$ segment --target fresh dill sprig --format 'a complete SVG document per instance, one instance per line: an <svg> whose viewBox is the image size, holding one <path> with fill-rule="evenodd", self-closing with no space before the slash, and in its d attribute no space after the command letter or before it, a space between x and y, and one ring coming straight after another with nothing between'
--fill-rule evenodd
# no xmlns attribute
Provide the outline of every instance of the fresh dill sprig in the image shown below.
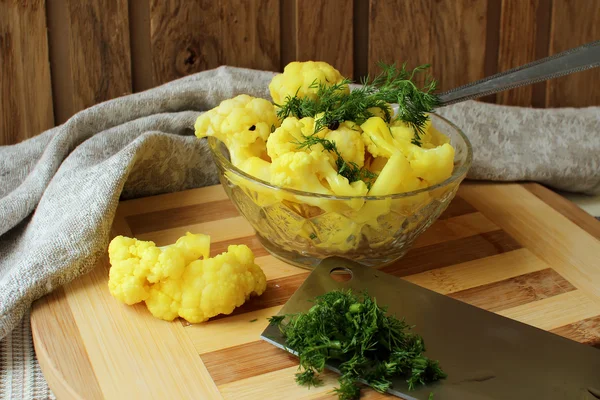
<svg viewBox="0 0 600 400"><path fill-rule="evenodd" d="M360 87L348 93L346 89L352 81L345 79L331 86L316 81L309 87L318 90L315 97L298 97L298 92L293 96L286 97L284 104L278 106L277 116L282 120L289 116L294 116L300 119L304 117L315 117L315 123L314 133L317 133L326 127L335 127L344 121L353 121L360 125L369 118L375 115L373 111L378 108L387 124L392 122L392 114L389 104L398 103L398 111L396 119L403 121L414 129L413 143L420 146L425 125L428 119L428 113L440 104L439 98L435 93L437 85L430 75L425 75L425 85L420 89L415 82L418 77L425 73L430 65L424 65L408 70L405 62L400 68L393 64L378 63L383 72L370 82L368 77L362 80Z"/></svg>
<svg viewBox="0 0 600 400"><path fill-rule="evenodd" d="M315 133L304 137L304 141L300 142L295 142L299 150L306 148L310 150L313 145L321 144L325 150L334 154L338 174L348 179L349 183L361 180L366 184L369 189L378 176L374 173L363 167L359 167L355 162L349 162L344 159L338 150L335 142L330 140L318 137Z"/></svg>
<svg viewBox="0 0 600 400"><path fill-rule="evenodd" d="M359 380L366 382L376 391L384 392L390 389L392 377L401 376L407 380L409 391L425 383L437 381L446 377L438 362L429 359L423 355L425 348L422 338L411 331L411 327L404 321L388 315L385 307L378 306L375 299L364 293L360 296L354 295L350 289L330 292L316 298L313 306L308 312L270 318L271 323L279 328L286 340L285 346L296 351L299 357L301 371L296 376L297 383L301 385L318 385L320 381L317 374L322 372L329 361L338 361L341 374L338 387L334 390L342 400L358 399L360 393Z"/></svg>

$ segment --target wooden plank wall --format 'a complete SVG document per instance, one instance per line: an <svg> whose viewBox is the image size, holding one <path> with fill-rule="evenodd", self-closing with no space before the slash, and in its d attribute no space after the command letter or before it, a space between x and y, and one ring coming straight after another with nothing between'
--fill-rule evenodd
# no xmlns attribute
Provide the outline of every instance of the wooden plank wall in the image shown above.
<svg viewBox="0 0 600 400"><path fill-rule="evenodd" d="M344 74L355 79L377 72L376 62L407 62L412 65L430 62L443 90L600 38L600 0L168 0L49 0L0 0L0 145L16 143L66 120L79 110L115 97L144 90L183 76L225 64L244 67L279 71L292 60L322 60L333 64ZM600 68L488 97L484 101L532 107L590 106L600 104Z"/></svg>

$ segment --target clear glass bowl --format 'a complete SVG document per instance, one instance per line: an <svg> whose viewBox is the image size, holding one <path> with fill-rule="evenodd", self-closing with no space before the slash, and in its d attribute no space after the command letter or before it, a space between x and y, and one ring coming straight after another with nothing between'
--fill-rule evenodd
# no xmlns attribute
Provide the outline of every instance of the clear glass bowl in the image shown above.
<svg viewBox="0 0 600 400"><path fill-rule="evenodd" d="M472 162L472 149L469 141L462 131L449 121L436 114L430 114L433 126L448 137L455 150L454 170L452 176L443 182L427 188L393 195L356 197L330 196L278 187L247 174L236 167L230 162L228 150L223 143L212 137L207 140L219 172L220 181L229 197L254 229L262 245L274 256L290 264L311 269L328 256L338 256L348 258L369 266L383 266L401 258L411 246L415 239L433 223L447 207L454 197Z"/></svg>

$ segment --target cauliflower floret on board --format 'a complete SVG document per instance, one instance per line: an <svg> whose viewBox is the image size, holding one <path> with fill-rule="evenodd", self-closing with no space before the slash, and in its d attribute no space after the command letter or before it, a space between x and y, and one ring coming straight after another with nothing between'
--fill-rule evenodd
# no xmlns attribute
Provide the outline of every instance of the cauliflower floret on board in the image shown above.
<svg viewBox="0 0 600 400"><path fill-rule="evenodd" d="M199 323L219 314L228 314L241 305L252 295L260 295L266 290L266 278L260 267L255 264L253 252L245 245L229 246L228 251L209 259L210 236L187 233L173 245L159 248L153 242L120 236L114 237L109 246L109 258L111 266L108 285L111 294L117 299L129 305L144 301L148 309L155 317L170 321L179 316L193 323Z"/></svg>
<svg viewBox="0 0 600 400"><path fill-rule="evenodd" d="M252 97L248 95L239 95L231 99L224 100L219 106L208 111L198 117L195 123L195 135L199 138L213 136L224 142L229 151L234 165L252 156L266 158L265 144L273 128L279 127L279 121L276 115L275 108L268 100Z"/></svg>
<svg viewBox="0 0 600 400"><path fill-rule="evenodd" d="M295 61L288 64L284 69L283 73L275 76L269 85L270 94L274 102L281 105L285 102L286 97L309 97L315 99L317 98L317 87L311 87L313 83L324 84L330 86L340 82L345 78L334 67L324 62L317 62L313 61L299 62ZM349 88L346 84L341 91L344 93L349 93Z"/></svg>

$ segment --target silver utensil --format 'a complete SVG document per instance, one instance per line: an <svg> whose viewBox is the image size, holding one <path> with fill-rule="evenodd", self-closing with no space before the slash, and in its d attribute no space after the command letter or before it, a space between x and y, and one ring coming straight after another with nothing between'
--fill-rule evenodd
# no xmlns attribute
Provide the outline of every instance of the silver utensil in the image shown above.
<svg viewBox="0 0 600 400"><path fill-rule="evenodd" d="M453 89L440 94L439 96L443 106L471 99L475 99L507 90L532 84L600 66L600 41L595 41L524 65Z"/></svg>

